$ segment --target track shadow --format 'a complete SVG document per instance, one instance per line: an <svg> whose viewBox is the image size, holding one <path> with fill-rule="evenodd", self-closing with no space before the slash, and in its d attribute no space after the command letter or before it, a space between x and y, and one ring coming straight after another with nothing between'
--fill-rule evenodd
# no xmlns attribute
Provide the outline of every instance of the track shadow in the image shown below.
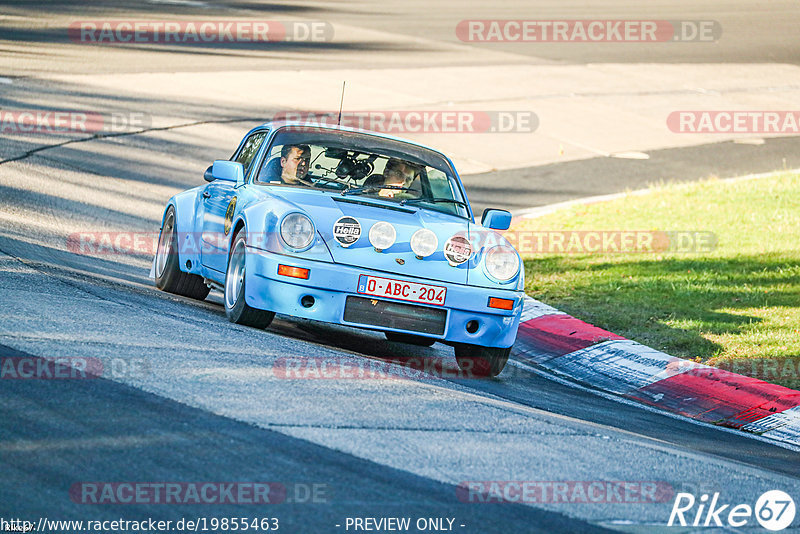
<svg viewBox="0 0 800 534"><path fill-rule="evenodd" d="M92 377L83 379L52 379L4 380L0 392L0 457L4 475L0 479L0 515L37 522L39 517L63 520L177 520L184 518L276 517L285 532L336 532L347 517L397 515L416 517L456 517L462 532L601 532L605 530L554 512L512 504L480 504L459 502L455 486L439 483L273 431L257 428L105 379ZM82 483L117 483L271 483L266 504L246 504L251 495L236 503L163 504L138 495L131 504L90 504ZM0 345L0 357L40 359Z"/></svg>

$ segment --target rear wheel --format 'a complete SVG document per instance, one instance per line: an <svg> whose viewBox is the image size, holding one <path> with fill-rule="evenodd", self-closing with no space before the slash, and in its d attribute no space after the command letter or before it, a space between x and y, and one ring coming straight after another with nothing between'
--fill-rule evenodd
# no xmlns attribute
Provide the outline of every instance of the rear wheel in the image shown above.
<svg viewBox="0 0 800 534"><path fill-rule="evenodd" d="M494 377L500 374L507 362L510 354L511 348L494 348L468 344L459 344L454 347L456 360L460 369L466 373L474 376L489 377Z"/></svg>
<svg viewBox="0 0 800 534"><path fill-rule="evenodd" d="M226 314L229 320L234 323L261 329L268 327L275 316L274 312L257 309L248 305L245 300L245 264L246 242L244 233L238 233L234 238L229 258L224 290L224 301Z"/></svg>
<svg viewBox="0 0 800 534"><path fill-rule="evenodd" d="M385 332L386 339L393 342L404 343L418 346L431 347L436 341L436 339L422 336L392 332Z"/></svg>
<svg viewBox="0 0 800 534"><path fill-rule="evenodd" d="M156 286L163 291L188 297L199 300L205 299L210 290L202 277L181 271L179 267L179 258L177 250L178 239L175 224L175 209L170 205L165 216L159 239L155 260L155 278Z"/></svg>

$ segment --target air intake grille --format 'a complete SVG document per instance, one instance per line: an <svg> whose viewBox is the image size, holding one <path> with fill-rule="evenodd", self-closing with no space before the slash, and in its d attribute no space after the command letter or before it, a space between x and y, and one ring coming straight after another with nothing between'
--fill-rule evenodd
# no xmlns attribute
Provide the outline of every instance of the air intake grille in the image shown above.
<svg viewBox="0 0 800 534"><path fill-rule="evenodd" d="M367 298L348 296L345 304L344 320L348 322L379 327L390 328L423 334L440 335L444 334L447 313L445 309L435 308Z"/></svg>

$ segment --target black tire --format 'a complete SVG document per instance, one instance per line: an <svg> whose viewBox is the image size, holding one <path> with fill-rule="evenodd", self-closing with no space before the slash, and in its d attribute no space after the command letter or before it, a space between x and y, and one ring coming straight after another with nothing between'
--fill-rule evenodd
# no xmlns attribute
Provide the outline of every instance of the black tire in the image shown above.
<svg viewBox="0 0 800 534"><path fill-rule="evenodd" d="M436 339L417 335L392 332L385 332L385 335L388 340L392 342L404 343L418 346L429 347L433 345L436 341Z"/></svg>
<svg viewBox="0 0 800 534"><path fill-rule="evenodd" d="M510 355L511 348L494 348L468 344L459 344L454 347L455 355L459 368L466 373L474 376L485 377L495 377L500 374L507 362Z"/></svg>
<svg viewBox="0 0 800 534"><path fill-rule="evenodd" d="M200 276L181 271L178 264L179 258L176 247L177 239L175 224L175 211L171 205L166 212L159 238L155 261L155 281L156 287L166 292L188 297L199 300L204 300L209 293L210 289L205 283L204 279Z"/></svg>
<svg viewBox="0 0 800 534"><path fill-rule="evenodd" d="M234 237L229 256L224 289L224 304L227 317L231 322L242 325L262 329L268 328L275 316L274 312L254 308L248 305L245 300L245 281L244 260L246 252L246 243L245 234L240 232Z"/></svg>

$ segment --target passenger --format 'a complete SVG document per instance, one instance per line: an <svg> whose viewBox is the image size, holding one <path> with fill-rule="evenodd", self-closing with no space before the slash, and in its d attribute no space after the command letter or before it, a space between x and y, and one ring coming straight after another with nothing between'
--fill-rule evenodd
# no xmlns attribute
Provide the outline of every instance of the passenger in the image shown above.
<svg viewBox="0 0 800 534"><path fill-rule="evenodd" d="M390 158L386 164L383 173L384 180L383 185L392 187L381 189L377 195L384 197L393 198L397 196L409 196L404 189L408 188L418 175L419 171L418 167L408 162L395 158Z"/></svg>

